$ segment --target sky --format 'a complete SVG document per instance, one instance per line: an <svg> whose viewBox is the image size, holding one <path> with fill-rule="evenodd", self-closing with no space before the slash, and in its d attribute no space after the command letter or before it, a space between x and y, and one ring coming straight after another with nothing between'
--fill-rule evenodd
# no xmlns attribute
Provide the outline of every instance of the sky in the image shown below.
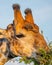
<svg viewBox="0 0 52 65"><path fill-rule="evenodd" d="M4 28L6 28L8 24L12 23L14 18L12 17L14 17L14 13L12 7L13 4L18 3L21 7L21 11L24 18L25 14L24 16L24 10L27 8L31 8L34 20L34 24L35 23L39 26L40 30L43 30L43 34L45 38L48 42L52 41L52 0L0 0L0 28L6 29Z"/></svg>
<svg viewBox="0 0 52 65"><path fill-rule="evenodd" d="M5 65L34 65L34 63L32 61L30 64L26 64L23 62L19 63L20 57L17 57L13 59L8 61Z"/></svg>
<svg viewBox="0 0 52 65"><path fill-rule="evenodd" d="M0 3L0 28L6 29L4 28L6 28L8 24L12 23L14 18L12 17L14 17L14 13L12 7L13 4L18 3L21 7L21 11L24 18L24 10L27 8L31 8L33 14L34 22L35 23L39 26L40 30L43 30L43 34L46 39L48 42L52 41L52 0L1 0Z"/></svg>

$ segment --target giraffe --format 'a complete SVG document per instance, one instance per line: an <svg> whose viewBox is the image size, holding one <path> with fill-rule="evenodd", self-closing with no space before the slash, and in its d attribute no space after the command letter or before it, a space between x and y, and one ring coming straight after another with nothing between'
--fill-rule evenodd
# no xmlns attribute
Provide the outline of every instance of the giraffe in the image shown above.
<svg viewBox="0 0 52 65"><path fill-rule="evenodd" d="M49 48L46 41L44 37L39 31L39 26L35 24L32 13L31 9L27 8L26 10L25 8L24 14L25 12L25 17L23 17L21 12L20 7L18 4L14 4L13 6L14 14L14 18L13 23L8 25L6 29L0 29L0 41L1 39L6 40L4 42L6 43L3 43L3 40L2 43L0 42L1 47L0 45L0 51L4 52L1 54L4 54L6 56L7 55L7 59L9 55L10 57L10 55L14 57L17 56L24 56L31 57L32 53L36 53L39 49L39 48L43 48L47 53L49 50ZM6 50L8 51L6 54ZM2 49L3 47L4 51ZM7 50L6 48L7 48L9 49ZM4 46L5 44L5 48ZM9 48L8 46L9 44ZM7 54L8 53L8 56Z"/></svg>

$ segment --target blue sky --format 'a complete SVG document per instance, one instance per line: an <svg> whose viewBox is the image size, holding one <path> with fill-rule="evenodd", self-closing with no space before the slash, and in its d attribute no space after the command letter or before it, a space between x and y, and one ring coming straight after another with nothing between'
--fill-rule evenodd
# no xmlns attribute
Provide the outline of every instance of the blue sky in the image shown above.
<svg viewBox="0 0 52 65"><path fill-rule="evenodd" d="M14 12L13 14L12 4L16 3L20 4L21 8L22 15L24 16L24 10L27 8L31 8L32 10L33 15L34 19L34 22L39 26L40 30L43 30L45 38L49 40L50 42L52 39L52 0L0 0L0 28L6 28L6 26L10 23L12 23L13 19L14 14L13 16Z"/></svg>
<svg viewBox="0 0 52 65"><path fill-rule="evenodd" d="M17 57L13 59L8 61L5 65L27 65L23 62L19 63L19 61L20 57ZM26 64L29 65L34 65L34 63L32 61L30 64Z"/></svg>

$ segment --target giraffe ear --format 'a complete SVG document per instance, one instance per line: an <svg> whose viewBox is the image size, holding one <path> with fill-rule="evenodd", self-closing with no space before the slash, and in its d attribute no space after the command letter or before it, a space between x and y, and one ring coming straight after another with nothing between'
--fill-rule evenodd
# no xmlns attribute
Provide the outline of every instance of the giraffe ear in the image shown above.
<svg viewBox="0 0 52 65"><path fill-rule="evenodd" d="M34 23L34 22L31 9L27 8L27 10L26 8L24 12L25 14L25 19L27 22Z"/></svg>

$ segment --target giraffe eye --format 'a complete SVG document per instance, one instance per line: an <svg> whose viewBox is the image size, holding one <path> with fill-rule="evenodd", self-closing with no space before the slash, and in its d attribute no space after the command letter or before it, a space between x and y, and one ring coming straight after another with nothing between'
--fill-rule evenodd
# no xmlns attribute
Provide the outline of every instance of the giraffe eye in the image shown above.
<svg viewBox="0 0 52 65"><path fill-rule="evenodd" d="M15 36L19 38L26 37L24 35L20 33L21 34L19 34Z"/></svg>

